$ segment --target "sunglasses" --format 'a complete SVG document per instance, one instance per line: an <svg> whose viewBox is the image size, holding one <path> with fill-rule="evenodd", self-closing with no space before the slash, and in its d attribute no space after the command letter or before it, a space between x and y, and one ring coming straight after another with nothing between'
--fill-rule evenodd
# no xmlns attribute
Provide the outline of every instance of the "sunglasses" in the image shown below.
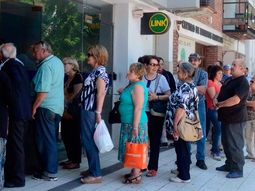
<svg viewBox="0 0 255 191"><path fill-rule="evenodd" d="M250 80L251 85L253 82L254 84L254 80Z"/></svg>
<svg viewBox="0 0 255 191"><path fill-rule="evenodd" d="M159 67L159 64L151 63L149 63L149 65L155 67Z"/></svg>

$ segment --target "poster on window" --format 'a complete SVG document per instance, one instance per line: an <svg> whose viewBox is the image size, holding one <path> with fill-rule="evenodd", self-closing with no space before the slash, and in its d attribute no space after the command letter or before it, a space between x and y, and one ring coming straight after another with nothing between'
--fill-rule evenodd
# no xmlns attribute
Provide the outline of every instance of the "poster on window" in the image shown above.
<svg viewBox="0 0 255 191"><path fill-rule="evenodd" d="M178 61L188 61L188 57L190 54L195 52L195 41L184 37L182 37L180 35L179 39L178 56Z"/></svg>

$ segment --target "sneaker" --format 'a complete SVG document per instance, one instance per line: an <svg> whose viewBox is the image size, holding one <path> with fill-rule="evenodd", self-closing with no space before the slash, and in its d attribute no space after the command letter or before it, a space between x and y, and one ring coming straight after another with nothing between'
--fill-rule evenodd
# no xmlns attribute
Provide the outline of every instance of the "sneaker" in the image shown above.
<svg viewBox="0 0 255 191"><path fill-rule="evenodd" d="M178 175L179 173L180 172L176 169L172 169L170 172L173 174Z"/></svg>
<svg viewBox="0 0 255 191"><path fill-rule="evenodd" d="M190 179L186 180L183 180L178 177L173 177L169 179L171 182L180 183L188 183L192 181Z"/></svg>
<svg viewBox="0 0 255 191"><path fill-rule="evenodd" d="M204 161L205 160L197 160L196 165L198 167L203 170L207 170L207 167Z"/></svg>
<svg viewBox="0 0 255 191"><path fill-rule="evenodd" d="M32 177L32 179L37 180L53 181L57 181L59 179L56 177L52 177L37 173L35 173Z"/></svg>
<svg viewBox="0 0 255 191"><path fill-rule="evenodd" d="M216 167L216 169L217 171L230 172L230 169L225 165L223 165L219 167Z"/></svg>
<svg viewBox="0 0 255 191"><path fill-rule="evenodd" d="M221 158L220 153L214 153L212 152L211 154L213 159L219 161L221 161L222 157Z"/></svg>
<svg viewBox="0 0 255 191"><path fill-rule="evenodd" d="M237 172L229 172L226 176L226 178L239 178L243 177L243 172L239 172L235 171Z"/></svg>
<svg viewBox="0 0 255 191"><path fill-rule="evenodd" d="M59 179L56 177L52 177L44 175L42 175L42 179L46 181L56 181Z"/></svg>

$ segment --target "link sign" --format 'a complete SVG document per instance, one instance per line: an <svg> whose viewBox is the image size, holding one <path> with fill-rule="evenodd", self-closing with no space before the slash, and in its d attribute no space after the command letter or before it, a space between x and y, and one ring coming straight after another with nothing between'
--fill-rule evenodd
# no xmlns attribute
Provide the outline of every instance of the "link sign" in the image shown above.
<svg viewBox="0 0 255 191"><path fill-rule="evenodd" d="M168 31L171 24L170 18L164 13L160 12L155 12L151 13L144 13L144 14L141 20L141 34L147 35L156 34L163 34L167 32Z"/></svg>

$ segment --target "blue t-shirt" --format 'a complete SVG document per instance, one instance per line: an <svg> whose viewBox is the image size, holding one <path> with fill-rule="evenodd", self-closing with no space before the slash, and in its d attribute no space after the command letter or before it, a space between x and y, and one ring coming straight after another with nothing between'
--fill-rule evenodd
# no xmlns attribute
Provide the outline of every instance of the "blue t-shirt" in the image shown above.
<svg viewBox="0 0 255 191"><path fill-rule="evenodd" d="M33 77L34 91L37 93L43 92L47 93L47 95L40 105L41 108L45 108L50 110L53 112L58 114L62 116L64 109L64 66L61 60L55 56L51 55L50 55L42 61L34 78Z"/></svg>
<svg viewBox="0 0 255 191"><path fill-rule="evenodd" d="M148 100L148 90L144 82L140 81L130 85L123 90L120 96L120 103L119 110L121 118L121 122L124 123L128 123L132 124L133 123L134 113L134 106L132 96L132 92L135 86L138 85L142 86L144 90L144 100L143 107L141 113L140 122L138 123L147 123L148 121L147 116L145 111L147 102Z"/></svg>

